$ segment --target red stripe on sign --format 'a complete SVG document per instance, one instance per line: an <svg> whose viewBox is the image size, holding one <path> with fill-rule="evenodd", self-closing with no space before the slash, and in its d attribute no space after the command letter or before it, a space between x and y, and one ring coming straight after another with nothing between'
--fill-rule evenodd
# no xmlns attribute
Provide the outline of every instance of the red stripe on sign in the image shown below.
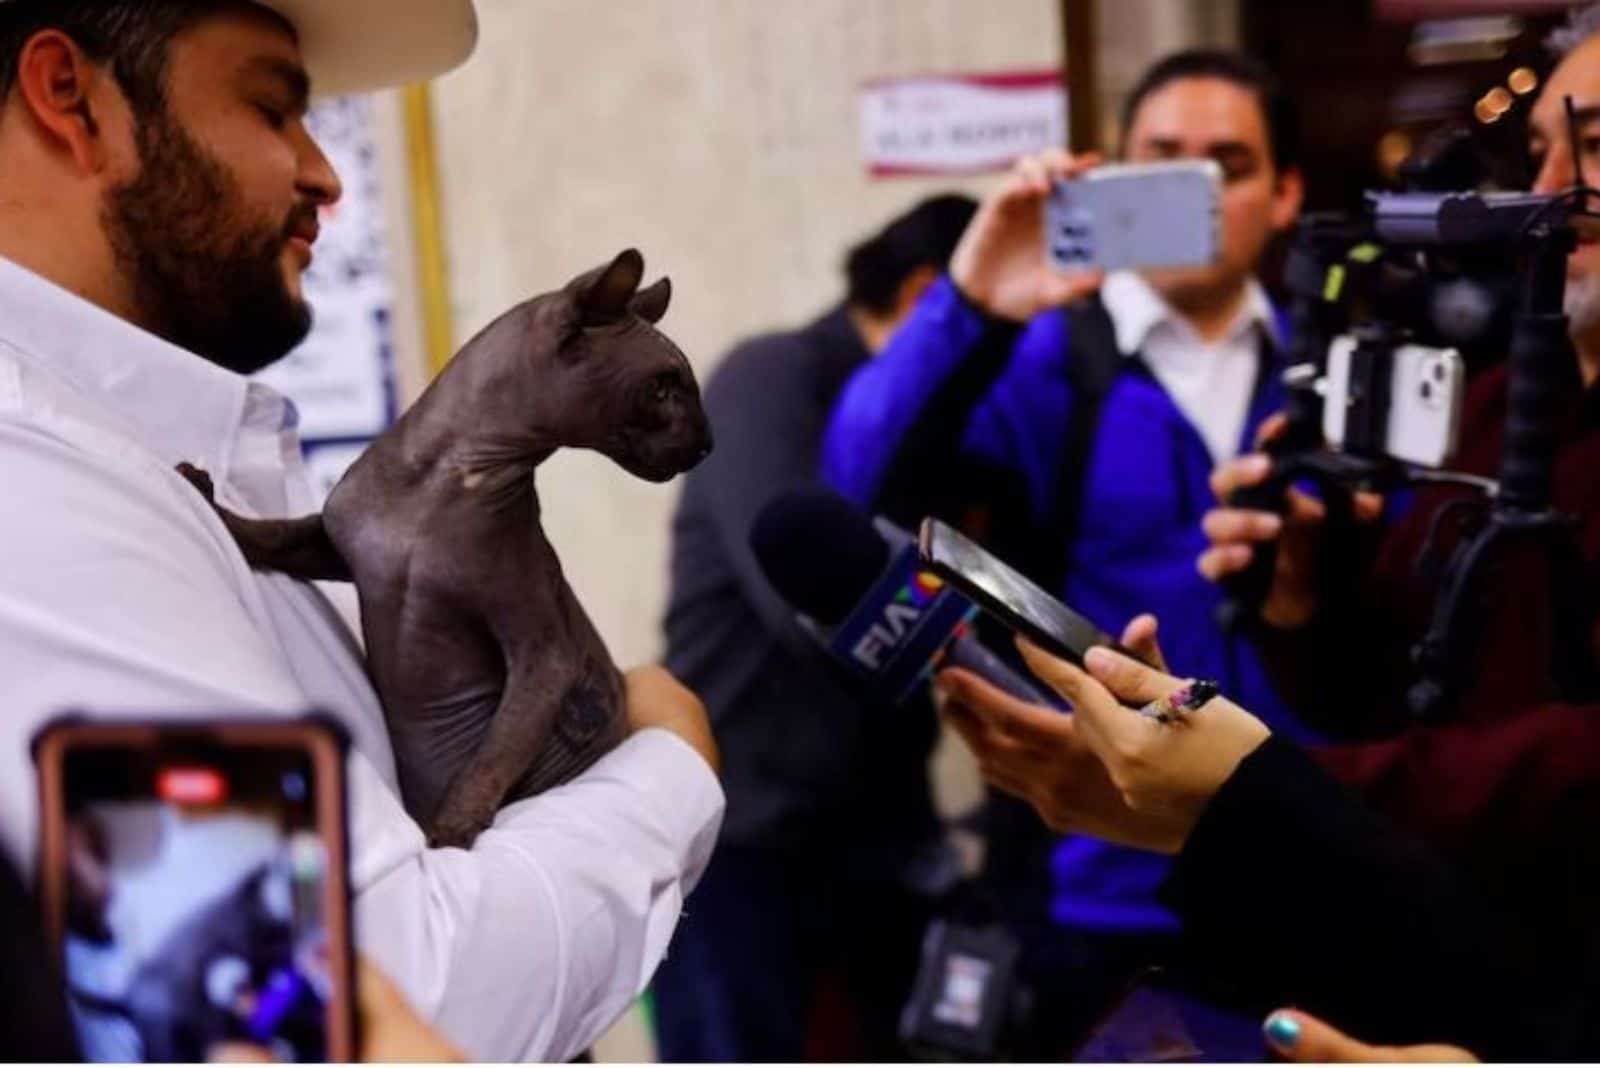
<svg viewBox="0 0 1600 1068"><path fill-rule="evenodd" d="M990 164L961 167L921 167L910 165L888 164L873 164L869 166L869 175L874 178L909 178L995 174L1009 171L1015 163L1015 159L997 160Z"/></svg>
<svg viewBox="0 0 1600 1068"><path fill-rule="evenodd" d="M215 805L224 801L227 795L227 783L223 776L213 769L193 767L175 767L163 769L159 774L157 781L157 796L164 802L179 804L192 804Z"/></svg>
<svg viewBox="0 0 1600 1068"><path fill-rule="evenodd" d="M876 77L865 80L860 84L862 89L874 89L906 84L934 82L963 84L991 88L1040 88L1064 85L1064 71L1055 69L1042 69L1027 71L956 74L936 73Z"/></svg>

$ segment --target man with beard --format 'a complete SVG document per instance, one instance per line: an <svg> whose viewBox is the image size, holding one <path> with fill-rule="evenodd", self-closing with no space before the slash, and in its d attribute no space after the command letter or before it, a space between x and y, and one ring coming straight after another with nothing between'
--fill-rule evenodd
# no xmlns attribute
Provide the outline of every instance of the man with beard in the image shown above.
<svg viewBox="0 0 1600 1068"><path fill-rule="evenodd" d="M251 571L209 506L173 469L187 461L211 472L221 504L242 515L277 519L313 510L288 402L243 375L270 364L303 338L312 319L300 286L317 236L318 212L339 199L340 182L303 124L313 76L320 91L368 90L434 76L466 59L477 33L470 0L0 0L0 488L0 837L15 859L33 855L36 813L27 741L45 720L66 708L173 717L255 710L292 714L317 706L339 717L350 733L352 880L362 946L444 1032L481 1059L566 1059L594 1040L648 980L717 832L723 796L708 763L714 750L700 702L657 668L630 674L627 698L633 737L572 784L507 808L470 850L430 850L399 802L392 752L358 647L334 602L354 594Z"/></svg>

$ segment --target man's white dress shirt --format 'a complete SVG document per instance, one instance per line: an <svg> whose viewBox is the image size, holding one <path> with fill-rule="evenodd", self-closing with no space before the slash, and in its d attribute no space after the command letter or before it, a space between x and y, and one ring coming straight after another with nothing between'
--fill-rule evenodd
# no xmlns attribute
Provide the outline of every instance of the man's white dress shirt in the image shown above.
<svg viewBox="0 0 1600 1068"><path fill-rule="evenodd" d="M704 761L678 737L657 729L636 734L573 783L507 807L470 850L427 850L421 831L401 806L387 732L350 621L356 614L353 589L252 572L208 504L173 469L184 460L211 472L221 504L246 517L289 517L315 510L301 462L293 407L275 392L176 348L6 260L0 260L0 842L27 869L36 849L36 794L27 746L49 717L70 709L112 716L213 716L244 712L292 714L319 707L336 715L351 733L350 819L357 944L407 991L417 1008L476 1058L566 1060L597 1038L649 980L714 843L724 804L720 785Z"/></svg>
<svg viewBox="0 0 1600 1068"><path fill-rule="evenodd" d="M1279 340L1272 307L1260 284L1251 279L1243 304L1224 334L1215 342L1204 341L1184 317L1172 309L1143 276L1129 270L1110 273L1101 287L1102 300L1111 319L1120 351L1142 356L1154 376L1205 442L1215 462L1235 457L1247 443L1242 438L1258 373L1260 331L1276 344Z"/></svg>

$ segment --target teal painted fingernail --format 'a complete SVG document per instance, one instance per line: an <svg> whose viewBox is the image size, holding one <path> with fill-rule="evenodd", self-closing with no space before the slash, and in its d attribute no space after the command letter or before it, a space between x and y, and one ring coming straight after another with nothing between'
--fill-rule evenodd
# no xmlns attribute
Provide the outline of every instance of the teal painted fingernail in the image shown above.
<svg viewBox="0 0 1600 1068"><path fill-rule="evenodd" d="M1286 1014L1276 1014L1268 1018L1263 1030L1268 1042L1279 1049L1290 1050L1296 1045L1301 1035L1301 1024L1294 1018Z"/></svg>

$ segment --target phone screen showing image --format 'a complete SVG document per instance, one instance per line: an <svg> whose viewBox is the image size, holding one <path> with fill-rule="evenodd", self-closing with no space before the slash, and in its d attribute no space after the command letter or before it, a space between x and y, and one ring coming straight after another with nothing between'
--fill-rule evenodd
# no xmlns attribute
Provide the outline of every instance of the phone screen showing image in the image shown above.
<svg viewBox="0 0 1600 1068"><path fill-rule="evenodd" d="M58 928L71 1008L84 1056L97 1061L204 1061L232 1047L248 1046L279 1061L324 1061L341 1051L329 1044L337 1001L347 1000L347 957L335 936L348 934L342 919L330 925L345 884L332 870L344 851L331 843L316 763L308 749L292 746L189 743L143 747L89 742L68 747L59 759L62 800Z"/></svg>

